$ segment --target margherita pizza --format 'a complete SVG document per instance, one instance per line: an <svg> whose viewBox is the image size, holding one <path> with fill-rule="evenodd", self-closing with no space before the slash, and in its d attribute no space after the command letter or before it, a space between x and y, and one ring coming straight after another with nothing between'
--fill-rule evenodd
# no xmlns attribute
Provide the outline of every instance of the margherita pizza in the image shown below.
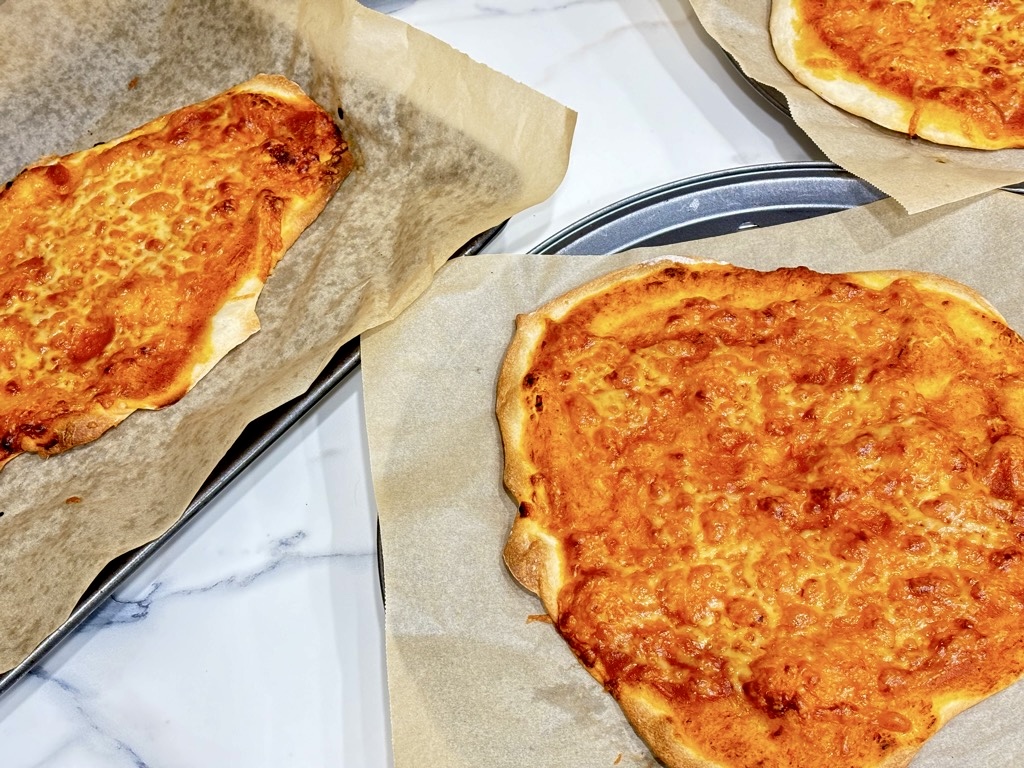
<svg viewBox="0 0 1024 768"><path fill-rule="evenodd" d="M616 697L629 720L665 765L779 768L906 766L924 742L957 713L1019 679L1024 666L1024 342L982 297L938 275L895 271L828 275L797 267L761 272L719 264L663 260L616 271L521 317L500 374L497 410L505 447L505 480L520 509L505 547L505 561L517 580L540 597L557 630L584 666Z"/></svg>
<svg viewBox="0 0 1024 768"><path fill-rule="evenodd" d="M888 128L943 144L984 149L1024 147L1024 14L1018 3L1007 0L960 0L951 3L932 0L772 0L770 31L778 59L802 83L834 105Z"/></svg>
<svg viewBox="0 0 1024 768"><path fill-rule="evenodd" d="M316 217L352 167L351 156L335 122L295 84L280 76L261 75L210 99L167 114L118 139L60 158L46 158L18 174L0 196L0 465L21 452L55 454L94 439L137 409L158 409L179 399L232 348L259 329L254 307L266 279L286 250Z"/></svg>

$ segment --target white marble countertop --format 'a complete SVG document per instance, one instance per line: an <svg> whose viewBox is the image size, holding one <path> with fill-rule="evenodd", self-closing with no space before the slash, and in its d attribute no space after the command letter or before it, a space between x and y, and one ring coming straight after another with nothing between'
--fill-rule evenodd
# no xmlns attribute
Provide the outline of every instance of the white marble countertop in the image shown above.
<svg viewBox="0 0 1024 768"><path fill-rule="evenodd" d="M345 766L363 768L391 765L383 643L383 612L376 568L375 510L368 472L358 371L336 389L124 585L108 603L0 699L0 766L107 766ZM579 119L569 169L563 184L548 201L513 218L487 251L520 253L592 211L642 190L681 178L746 165L822 158L812 145L746 83L700 27L685 0L385 0L376 5L578 111Z"/></svg>

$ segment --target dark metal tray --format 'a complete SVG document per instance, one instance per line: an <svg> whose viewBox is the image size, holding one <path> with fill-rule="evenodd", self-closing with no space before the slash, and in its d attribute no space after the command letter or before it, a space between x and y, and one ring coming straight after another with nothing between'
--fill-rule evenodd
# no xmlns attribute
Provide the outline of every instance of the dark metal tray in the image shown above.
<svg viewBox="0 0 1024 768"><path fill-rule="evenodd" d="M359 366L359 342L357 337L341 347L305 393L256 419L249 424L219 463L179 519L160 537L113 560L94 580L69 617L17 666L0 676L0 695L38 663L114 593L117 587L184 528L234 479L317 403ZM479 252L502 230L506 222L502 223L474 237L454 253L452 258Z"/></svg>
<svg viewBox="0 0 1024 768"><path fill-rule="evenodd" d="M799 162L746 167L694 177L660 186L624 199L582 219L539 244L532 252L600 255L641 247L676 244L757 227L766 227L839 211L877 201L883 197L882 193L834 164L822 162Z"/></svg>

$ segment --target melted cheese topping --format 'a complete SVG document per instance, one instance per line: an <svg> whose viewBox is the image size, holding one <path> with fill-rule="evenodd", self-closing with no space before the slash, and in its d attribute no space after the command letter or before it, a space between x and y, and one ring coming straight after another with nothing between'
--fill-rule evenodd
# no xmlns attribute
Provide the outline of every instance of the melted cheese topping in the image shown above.
<svg viewBox="0 0 1024 768"><path fill-rule="evenodd" d="M931 0L787 0L795 5L798 21L796 50L804 66L823 79L854 78L911 107L909 134L918 134L920 120L938 122L941 130L951 135L974 136L980 144L1020 145L1024 140L1024 12L1014 0L962 0L954 3ZM942 112L928 111L935 106Z"/></svg>
<svg viewBox="0 0 1024 768"><path fill-rule="evenodd" d="M641 695L664 703L683 742L708 759L732 766L873 765L895 750L920 745L945 719L943 707L972 702L1010 683L1024 668L1024 382L1024 343L998 319L950 293L919 288L913 281L823 276L803 269L761 273L706 264L695 270L674 265L585 299L544 329L520 386L526 421L522 444L532 475L520 514L557 539L562 569L555 621L577 656L616 695Z"/></svg>
<svg viewBox="0 0 1024 768"><path fill-rule="evenodd" d="M117 141L31 167L14 179L0 196L0 463L23 450L53 453L90 438L135 408L159 408L181 398L220 350L212 321L230 300L254 298L284 250L319 210L346 172L344 143L329 116L299 92L250 92L243 85L212 99L174 112Z"/></svg>

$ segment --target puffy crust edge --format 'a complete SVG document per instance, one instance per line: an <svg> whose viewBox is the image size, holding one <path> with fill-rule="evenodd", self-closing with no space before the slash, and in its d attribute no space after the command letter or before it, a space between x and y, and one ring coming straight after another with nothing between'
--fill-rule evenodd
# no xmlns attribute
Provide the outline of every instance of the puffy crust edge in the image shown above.
<svg viewBox="0 0 1024 768"><path fill-rule="evenodd" d="M678 737L672 717L655 694L649 693L640 687L624 686L619 689L617 698L626 718L658 757L669 768L722 768L720 764L702 755L695 749L681 742ZM905 746L894 750L872 768L908 768L920 749L921 744ZM939 712L937 730L950 721L954 716L980 702L981 698L950 700Z"/></svg>
<svg viewBox="0 0 1024 768"><path fill-rule="evenodd" d="M917 111L913 135L938 144L975 149L994 150L1024 146L1024 137L1005 135L989 138L978 130L973 130L963 114L936 102L926 101L916 104L886 94L853 77L832 79L818 76L797 53L800 26L797 0L772 0L769 22L770 37L777 58L797 81L831 104L851 114L868 120L882 127L910 135ZM838 71L842 71L838 58L829 57Z"/></svg>
<svg viewBox="0 0 1024 768"><path fill-rule="evenodd" d="M519 394L523 377L528 373L536 346L542 338L548 321L563 318L574 306L617 284L639 279L674 264L687 264L698 270L703 266L726 267L730 265L704 259L665 256L619 269L587 282L516 318L516 327L499 372L496 397L496 412L504 448L504 484L519 506L520 513L513 522L503 550L503 559L512 576L527 590L537 595L556 626L559 618L558 594L565 582L565 563L559 539L528 515L523 516L523 505L543 505L545 501L533 479L538 471L526 442L527 411ZM670 768L716 768L721 766L684 742L667 707L654 693L637 686L619 686L614 694L626 718L656 756ZM980 293L961 283L939 274L907 270L877 270L835 274L839 278L876 290L902 278L927 291L952 295L985 314L1005 324L1005 319ZM937 730L955 716L986 697L949 699L939 712ZM906 768L920 749L920 744L903 747L889 754L876 768ZM605 686L600 669L586 667L589 673Z"/></svg>
<svg viewBox="0 0 1024 768"><path fill-rule="evenodd" d="M524 513L524 507L544 502L534 498L534 478L537 472L526 443L526 425L529 417L520 396L521 383L531 364L535 347L543 336L549 320L558 320L579 303L619 281L641 276L652 270L649 261L616 271L576 287L531 312L518 315L515 322L515 330L500 368L496 392L496 412L505 452L503 480L505 485L519 505L520 514L513 523L503 555L507 567L521 585L540 597L549 615L557 619L557 594L563 583L563 558L558 540L547 533ZM692 259L675 259L675 263L688 262Z"/></svg>
<svg viewBox="0 0 1024 768"><path fill-rule="evenodd" d="M729 768L713 760L680 741L672 716L663 706L656 695L635 687L624 687L619 689L618 698L619 704L627 719L636 731L650 747L653 753L669 768ZM871 768L908 768L919 750L919 744L896 749ZM940 726L950 718L940 719ZM966 709L969 704L957 710Z"/></svg>

